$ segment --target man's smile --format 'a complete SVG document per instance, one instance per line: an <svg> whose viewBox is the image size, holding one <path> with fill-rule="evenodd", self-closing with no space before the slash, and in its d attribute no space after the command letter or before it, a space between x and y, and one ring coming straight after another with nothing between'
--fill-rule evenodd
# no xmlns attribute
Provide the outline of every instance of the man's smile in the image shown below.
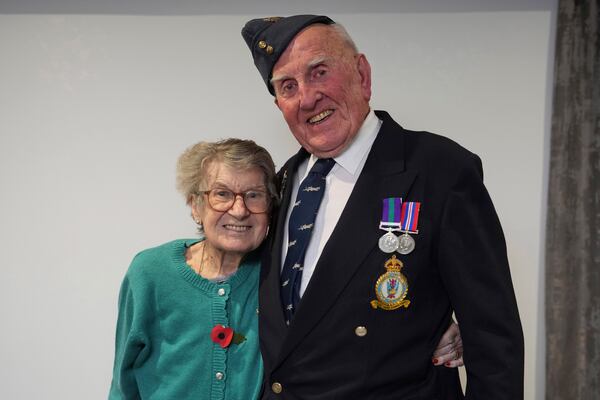
<svg viewBox="0 0 600 400"><path fill-rule="evenodd" d="M307 120L310 124L318 124L320 123L334 113L334 110L330 109L323 111Z"/></svg>

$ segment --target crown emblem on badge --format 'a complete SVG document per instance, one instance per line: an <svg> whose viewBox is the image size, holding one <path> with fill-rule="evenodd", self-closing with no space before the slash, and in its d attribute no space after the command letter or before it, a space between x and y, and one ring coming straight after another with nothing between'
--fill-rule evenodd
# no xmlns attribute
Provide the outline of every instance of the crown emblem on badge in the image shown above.
<svg viewBox="0 0 600 400"><path fill-rule="evenodd" d="M399 260L397 259L395 255L392 256L392 257L385 262L384 266L388 272L400 272L403 266L403 263Z"/></svg>

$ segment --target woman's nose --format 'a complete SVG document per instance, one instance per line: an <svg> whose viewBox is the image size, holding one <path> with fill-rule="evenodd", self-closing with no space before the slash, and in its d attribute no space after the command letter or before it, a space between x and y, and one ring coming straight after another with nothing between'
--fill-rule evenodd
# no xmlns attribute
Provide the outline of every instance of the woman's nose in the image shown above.
<svg viewBox="0 0 600 400"><path fill-rule="evenodd" d="M250 214L250 212L247 208L244 202L243 196L239 194L235 195L235 196L233 205L231 207L228 212L232 215L238 218L244 217Z"/></svg>

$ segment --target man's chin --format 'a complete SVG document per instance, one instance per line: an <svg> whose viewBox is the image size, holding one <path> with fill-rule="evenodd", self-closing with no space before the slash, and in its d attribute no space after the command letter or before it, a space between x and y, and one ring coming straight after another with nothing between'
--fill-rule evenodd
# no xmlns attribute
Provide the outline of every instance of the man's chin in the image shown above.
<svg viewBox="0 0 600 400"><path fill-rule="evenodd" d="M308 151L316 157L320 159L325 158L335 158L342 154L346 148L347 147L340 147L335 149L327 150L318 150Z"/></svg>
<svg viewBox="0 0 600 400"><path fill-rule="evenodd" d="M320 143L316 145L310 145L304 146L307 151L312 154L318 158L334 158L338 156L344 152L350 143L342 142L340 143L334 143L336 144L328 143L324 144Z"/></svg>

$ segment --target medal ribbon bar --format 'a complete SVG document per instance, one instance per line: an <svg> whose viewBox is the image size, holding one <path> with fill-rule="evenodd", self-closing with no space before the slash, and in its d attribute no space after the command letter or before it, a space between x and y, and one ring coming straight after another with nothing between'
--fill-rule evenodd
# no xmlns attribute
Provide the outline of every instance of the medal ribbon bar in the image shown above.
<svg viewBox="0 0 600 400"><path fill-rule="evenodd" d="M380 229L388 230L392 230L392 228L396 228L401 227L401 218L402 198L384 198L383 201L383 205L382 216L380 224Z"/></svg>
<svg viewBox="0 0 600 400"><path fill-rule="evenodd" d="M418 234L418 222L420 207L420 202L403 202L401 208L401 231L405 232L410 233Z"/></svg>

